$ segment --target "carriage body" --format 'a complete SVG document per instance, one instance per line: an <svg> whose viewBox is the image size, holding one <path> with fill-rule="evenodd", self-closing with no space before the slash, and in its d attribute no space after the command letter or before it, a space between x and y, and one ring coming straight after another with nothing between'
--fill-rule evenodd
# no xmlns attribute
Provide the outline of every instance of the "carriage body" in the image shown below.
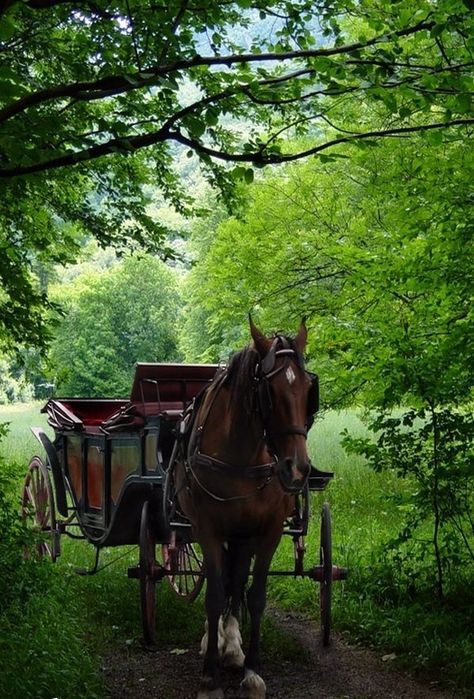
<svg viewBox="0 0 474 699"><path fill-rule="evenodd" d="M164 473L163 450L157 446L160 436L165 443L170 440L175 421L163 414L147 418L143 425L122 425L120 429L108 431L103 426L110 418L127 410L129 403L124 401L87 400L71 399L66 401L52 400L44 407L49 416L57 417L58 409L67 410L81 422L74 428L59 424L55 425L54 447L58 456L64 487L70 498L70 507L75 514L82 533L92 543L99 546L136 544L138 539L141 506L145 500L153 498L155 490L162 485Z"/></svg>
<svg viewBox="0 0 474 699"><path fill-rule="evenodd" d="M34 433L46 450L48 470L54 483L55 509L64 519L57 524L61 533L72 533L74 527L79 527L84 537L98 547L137 544L139 540L140 518L144 502L153 501L160 510L163 484L175 440L175 426L184 408L213 379L217 365L151 364L139 363L136 368L130 399L84 399L76 398L50 399L41 411L48 415L48 423L54 430L54 440L50 440L43 430L33 427ZM166 544L169 538L169 530L162 518L156 517L154 527L157 540Z"/></svg>
<svg viewBox="0 0 474 699"><path fill-rule="evenodd" d="M90 573L98 571L99 551L106 546L139 545L139 565L129 568L129 576L139 578L144 638L146 642L153 643L155 630L155 584L166 577L177 594L192 601L200 591L205 577L202 558L195 548L190 524L171 520L166 509L169 467L174 459L177 423L190 403L213 381L218 365L139 363L136 368L130 399L82 399L78 398L50 399L41 411L48 415L48 424L55 430L52 441L41 427L31 429L46 451L46 460L34 456L28 469L23 492L23 516L32 518L45 537L45 542L37 545L40 555L49 554L54 561L59 554L61 534L86 539L96 547L96 564ZM284 533L292 537L295 545L295 563L293 571L270 571L270 575L307 576L322 584L321 600L330 588L330 580L343 578L346 572L333 566L330 560L330 523L327 502L323 511L320 564L308 570L304 569L304 538L307 533L309 520L309 491L323 491L334 475L312 467L306 488L296 499L295 511L285 524ZM161 544L162 562L158 564L155 555L156 544ZM329 621L322 621L327 643L329 638ZM330 599L321 608L327 616L330 603Z"/></svg>

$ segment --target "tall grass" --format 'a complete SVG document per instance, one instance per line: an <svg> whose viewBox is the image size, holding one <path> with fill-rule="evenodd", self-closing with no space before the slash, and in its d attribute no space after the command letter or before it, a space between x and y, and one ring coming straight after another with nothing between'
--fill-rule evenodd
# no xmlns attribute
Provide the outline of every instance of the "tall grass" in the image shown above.
<svg viewBox="0 0 474 699"><path fill-rule="evenodd" d="M376 474L358 457L349 456L341 449L339 435L345 427L352 434L363 434L365 429L355 410L326 414L315 423L309 438L309 450L313 461L320 469L334 471L334 479L325 492L312 495L312 520L307 541L306 565L310 567L319 561L319 514L323 500L330 501L333 521L333 562L350 570L349 580L334 584L333 615L336 626L349 632L352 639L372 644L385 652L394 653L412 669L444 667L445 677L465 686L472 682L474 639L469 626L472 616L460 605L435 605L433 600L413 600L401 593L392 561L384 559L384 545L397 532L401 519L395 495L411 485L388 474ZM127 566L136 564L138 555L134 547L105 549L102 554L102 562L110 565L94 577L79 577L74 571L92 566L94 549L85 542L71 541L63 537L61 555L54 567L46 561L36 566L33 583L30 575L21 579L29 581L29 589L20 593L0 618L0 695L16 699L68 698L75 696L102 697L100 666L104 652L139 642L141 635L137 581L126 578ZM21 483L32 454L41 454L41 448L29 430L32 425L46 426L45 416L39 413L40 404L0 407L0 423L10 421L10 434L0 444L0 454L15 469L19 502ZM157 588L158 644L182 646L197 644L202 628L203 613L202 598L192 605L176 600L164 583ZM318 591L313 581L290 578L270 579L269 592L276 604L318 617ZM286 538L275 556L273 568L291 569L293 565L292 541ZM264 632L277 652L292 653L289 644L268 624Z"/></svg>

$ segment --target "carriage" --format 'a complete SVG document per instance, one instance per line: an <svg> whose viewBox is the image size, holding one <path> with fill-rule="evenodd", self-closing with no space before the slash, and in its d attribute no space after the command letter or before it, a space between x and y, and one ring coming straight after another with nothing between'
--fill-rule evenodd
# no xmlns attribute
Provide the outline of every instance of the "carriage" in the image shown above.
<svg viewBox="0 0 474 699"><path fill-rule="evenodd" d="M31 519L42 534L37 543L38 553L55 559L60 555L61 536L86 539L96 548L95 564L88 574L99 571L99 553L104 546L139 545L138 565L129 568L128 575L139 580L143 633L145 643L153 643L155 636L155 595L157 582L166 579L176 594L191 601L197 597L206 579L201 552L193 536L193 528L176 506L170 467L175 457L183 415L211 383L219 369L217 365L138 363L136 367L130 399L50 399L43 409L55 435L53 440L39 426L31 429L43 448L45 457L34 456L29 465L23 490L22 513L25 519ZM311 578L320 584L320 608L323 645L329 644L331 591L332 580L344 579L347 571L332 564L330 511L328 503L323 504L321 519L320 559L314 566L304 567L305 539L309 525L310 491L322 491L332 479L333 473L320 471L312 467L305 487L295 500L295 509L285 523L284 533L294 541L294 567L289 570L270 570L269 574Z"/></svg>

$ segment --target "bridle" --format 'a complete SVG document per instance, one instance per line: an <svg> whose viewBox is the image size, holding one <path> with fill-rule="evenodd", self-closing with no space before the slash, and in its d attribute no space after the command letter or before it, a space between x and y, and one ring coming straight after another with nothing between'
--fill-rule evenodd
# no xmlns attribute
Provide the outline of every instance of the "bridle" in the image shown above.
<svg viewBox="0 0 474 699"><path fill-rule="evenodd" d="M209 403L200 423L195 429L195 439L189 445L191 449L184 458L188 475L192 477L200 488L213 499L220 502L229 502L248 499L254 496L267 485L277 474L284 491L295 494L301 491L305 484L297 488L288 487L283 481L277 468L278 460L274 438L293 434L302 436L306 439L309 426L309 419L304 426L290 425L283 430L275 430L271 428L271 422L273 407L270 385L271 380L282 371L287 369L291 357L296 358L296 364L305 371L303 361L296 349L292 348L286 337L277 334L266 356L255 365L254 383L257 399L257 408L262 419L264 430L263 437L268 449L274 460L268 463L246 466L236 469L230 464L200 451L201 436L215 400L225 382L227 374L225 370L217 377L213 398ZM224 498L209 490L202 482L196 471L196 467L213 470L232 478L240 478L254 479L259 482L254 491L250 494ZM286 360L277 367L276 362L281 356ZM306 372L310 377L314 376Z"/></svg>
<svg viewBox="0 0 474 699"><path fill-rule="evenodd" d="M255 374L256 389L258 398L258 407L264 424L264 439L271 453L276 455L276 450L273 438L294 435L302 435L306 440L308 431L308 421L304 426L288 425L284 430L275 430L271 428L271 420L273 412L273 406L270 382L276 375L288 368L290 357L294 357L298 366L303 366L303 362L296 350L291 347L285 336L276 335L268 352L262 360L256 365ZM284 357L285 361L278 366L274 366L278 357Z"/></svg>

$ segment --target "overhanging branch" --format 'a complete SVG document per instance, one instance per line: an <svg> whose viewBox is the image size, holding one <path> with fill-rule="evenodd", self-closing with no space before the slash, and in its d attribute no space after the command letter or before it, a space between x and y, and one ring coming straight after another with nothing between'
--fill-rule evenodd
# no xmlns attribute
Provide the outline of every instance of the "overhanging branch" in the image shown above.
<svg viewBox="0 0 474 699"><path fill-rule="evenodd" d="M376 130L343 136L317 145L309 149L290 154L265 153L265 143L259 150L246 153L234 153L217 150L205 145L197 140L186 136L180 131L170 130L168 124L155 132L120 138L112 139L105 143L81 151L65 154L52 159L27 166L0 169L0 178L4 179L18 176L22 176L88 161L116 152L126 153L167 141L174 141L186 146L199 154L227 162L246 162L261 165L278 164L295 161L316 154L345 143L354 143L361 140L391 137L401 137L408 134L461 126L474 126L474 118L470 119L458 119L447 122L442 122L409 127L401 127L382 130ZM272 136L267 143L273 141Z"/></svg>
<svg viewBox="0 0 474 699"><path fill-rule="evenodd" d="M242 64L252 64L264 62L280 62L286 60L299 60L348 54L394 39L430 29L434 24L425 20L413 26L387 34L379 35L367 41L325 48L287 51L279 53L241 54L234 54L227 56L195 56L191 59L182 59L169 64L153 66L132 74L110 76L94 81L87 81L65 84L39 90L15 101L0 110L0 122L7 120L31 107L56 99L73 98L77 100L91 100L155 85L165 76L198 67L227 66Z"/></svg>
<svg viewBox="0 0 474 699"><path fill-rule="evenodd" d="M428 124L410 127L401 127L382 130L376 130L347 135L323 143L306 150L291 154L265 154L265 144L257 152L236 154L215 150L197 141L189 138L180 132L171 131L169 137L174 140L193 149L198 153L228 162L247 162L259 165L278 164L295 161L318 153L344 143L352 143L366 139L393 137L399 137L409 134L453 127L474 125L474 118L470 119L459 119L446 122ZM269 141L273 140L272 136Z"/></svg>

